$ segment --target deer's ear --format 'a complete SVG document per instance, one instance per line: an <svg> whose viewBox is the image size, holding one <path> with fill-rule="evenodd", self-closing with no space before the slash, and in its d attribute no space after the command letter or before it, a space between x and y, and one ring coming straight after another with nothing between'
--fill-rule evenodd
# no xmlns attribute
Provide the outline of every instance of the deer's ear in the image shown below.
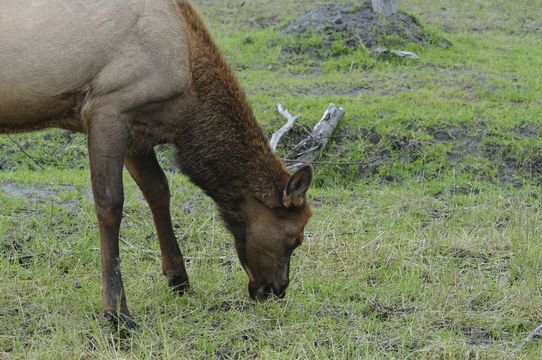
<svg viewBox="0 0 542 360"><path fill-rule="evenodd" d="M306 165L302 167L291 176L285 189L283 193L282 199L282 203L284 207L294 207L301 206L304 202L306 193L311 183L313 175L313 171L311 166Z"/></svg>

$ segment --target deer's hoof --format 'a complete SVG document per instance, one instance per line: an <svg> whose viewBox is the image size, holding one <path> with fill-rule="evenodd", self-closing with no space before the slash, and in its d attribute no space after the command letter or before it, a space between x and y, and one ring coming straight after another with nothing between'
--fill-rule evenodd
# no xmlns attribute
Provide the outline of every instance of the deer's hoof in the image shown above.
<svg viewBox="0 0 542 360"><path fill-rule="evenodd" d="M185 273L181 275L169 275L168 278L168 285L173 291L178 293L179 295L183 295L184 293L189 292L190 286L188 277Z"/></svg>
<svg viewBox="0 0 542 360"><path fill-rule="evenodd" d="M117 313L110 311L105 311L104 316L109 322L113 326L114 330L119 330L123 338L129 336L130 332L134 331L139 329L139 325L129 316L121 313Z"/></svg>

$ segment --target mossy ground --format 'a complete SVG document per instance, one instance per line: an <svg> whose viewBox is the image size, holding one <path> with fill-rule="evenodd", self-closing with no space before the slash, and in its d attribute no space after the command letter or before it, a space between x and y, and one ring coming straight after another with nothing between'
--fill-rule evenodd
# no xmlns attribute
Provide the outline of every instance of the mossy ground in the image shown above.
<svg viewBox="0 0 542 360"><path fill-rule="evenodd" d="M540 70L542 66L542 5L528 0L513 1L487 0L472 2L401 0L402 8L417 17L433 36L449 40L452 46L406 44L402 49L417 52L421 61L376 60L365 48L341 50L338 44L331 54L284 55L283 48L291 40L282 36L281 26L305 10L325 1L202 1L197 2L218 42L234 68L266 133L274 132L284 121L275 111L275 102L283 102L292 113L302 113L301 125L311 128L331 101L344 107L347 113L323 160L333 162L365 162L354 165L316 166L315 184L310 194L315 211L307 230L307 242L294 254L291 285L285 300L255 303L248 300L245 275L238 264L230 235L225 231L210 200L178 173L168 172L173 194L172 209L176 233L187 258L194 293L180 298L170 293L162 276L157 244L150 214L132 180L126 175L126 202L122 233L122 264L129 304L142 330L121 341L101 317L98 240L91 198L84 137L54 130L35 134L0 136L0 285L0 358L278 358L505 358L542 319L542 245L541 241L542 113ZM541 358L542 345L534 341L519 357ZM320 40L315 37L305 40L307 48ZM165 166L170 151L159 152Z"/></svg>

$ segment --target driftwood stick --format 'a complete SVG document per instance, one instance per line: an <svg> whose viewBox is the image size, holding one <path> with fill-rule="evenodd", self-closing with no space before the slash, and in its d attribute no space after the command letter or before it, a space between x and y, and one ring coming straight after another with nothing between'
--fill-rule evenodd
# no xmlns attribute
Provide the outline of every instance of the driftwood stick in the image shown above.
<svg viewBox="0 0 542 360"><path fill-rule="evenodd" d="M523 342L511 353L509 355L506 359L515 359L519 353L520 352L531 342L536 338L542 335L542 324L541 324L537 326L537 327L533 332L529 334Z"/></svg>
<svg viewBox="0 0 542 360"><path fill-rule="evenodd" d="M315 126L309 137L296 146L295 149L300 150L295 156L296 163L289 168L294 171L304 163L314 163L325 149L339 122L344 117L344 109L333 104L330 104L319 122Z"/></svg>
<svg viewBox="0 0 542 360"><path fill-rule="evenodd" d="M287 123L280 129L273 134L269 143L272 150L276 152L278 144L280 140L294 125L297 120L300 116L299 114L294 116L293 117L281 103L277 103L277 111L283 116L287 119Z"/></svg>

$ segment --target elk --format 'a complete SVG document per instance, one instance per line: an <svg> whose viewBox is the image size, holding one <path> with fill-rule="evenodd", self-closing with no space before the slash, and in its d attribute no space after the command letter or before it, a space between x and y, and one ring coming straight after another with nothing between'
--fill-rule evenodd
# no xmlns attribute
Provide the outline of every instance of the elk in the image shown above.
<svg viewBox="0 0 542 360"><path fill-rule="evenodd" d="M150 207L159 240L163 272L171 288L182 294L190 285L184 261L172 228L168 182L156 158L154 146L170 142L176 147L176 160L183 173L215 201L226 226L233 235L239 260L249 279L249 294L254 299L264 299L273 294L282 298L289 283L290 258L293 250L302 243L305 226L311 214L306 195L312 179L312 167L304 166L292 175L269 147L243 92L197 12L186 0L121 0L115 1L29 0L22 3L18 0L1 0L0 20L0 133L31 131L54 127L87 134L91 180L99 231L102 274L102 301L105 317L115 324L135 325L129 313L120 270L119 233L124 199L122 177L123 165L138 185Z"/></svg>

